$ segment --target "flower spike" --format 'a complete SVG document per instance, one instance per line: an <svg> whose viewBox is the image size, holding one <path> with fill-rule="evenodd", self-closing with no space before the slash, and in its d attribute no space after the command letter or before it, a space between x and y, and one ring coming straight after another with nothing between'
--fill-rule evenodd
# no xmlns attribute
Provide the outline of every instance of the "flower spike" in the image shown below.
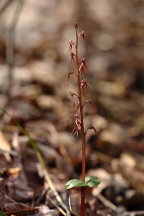
<svg viewBox="0 0 144 216"><path fill-rule="evenodd" d="M85 36L84 31L79 32L78 29L78 22L74 23L75 33L75 41L70 40L69 43L69 51L71 59L71 64L73 67L72 72L71 69L68 73L68 80L70 79L71 75L73 75L77 82L77 93L71 92L72 91L69 92L74 106L74 127L72 131L72 134L76 135L77 137L80 133L81 137L82 161L81 180L75 179L71 180L66 183L66 188L68 189L76 187L81 187L81 201L80 212L79 216L84 216L85 214L85 188L89 187L93 187L97 186L100 182L98 178L94 176L87 176L86 178L86 140L87 130L92 129L97 135L98 133L94 126L92 125L86 130L85 131L84 116L84 104L88 104L92 105L90 100L86 100L84 99L84 95L85 91L89 88L85 76L86 78L87 67L85 58L81 58L79 54L79 41L81 38L85 40Z"/></svg>

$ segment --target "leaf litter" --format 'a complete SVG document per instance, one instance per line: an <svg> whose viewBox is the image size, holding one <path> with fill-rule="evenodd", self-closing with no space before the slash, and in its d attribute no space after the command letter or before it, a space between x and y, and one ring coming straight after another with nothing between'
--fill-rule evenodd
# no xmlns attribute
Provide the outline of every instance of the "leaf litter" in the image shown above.
<svg viewBox="0 0 144 216"><path fill-rule="evenodd" d="M67 200L71 199L71 210L73 215L78 215L78 192L74 191L67 193L63 186L69 178L79 178L81 166L80 141L79 137L73 137L71 133L73 128L72 109L67 91L68 86L66 74L68 63L68 42L73 34L71 28L76 13L77 19L84 29L88 37L85 38L86 44L82 51L88 60L88 68L90 68L90 75L88 79L91 100L94 102L94 111L90 107L85 110L87 127L90 118L99 131L97 138L92 130L87 134L88 146L87 152L88 156L87 167L89 176L98 176L101 180L101 184L97 187L88 192L94 196L87 196L87 216L100 215L135 215L139 214L143 215L144 191L143 185L144 181L143 156L144 151L143 120L144 97L143 54L143 2L126 0L121 2L115 1L72 1L70 9L66 0L60 4L56 1L43 1L39 3L32 0L25 3L16 31L15 54L15 63L10 101L6 111L22 125L27 129L31 137L35 139L41 152L55 188L69 210L70 205ZM1 178L0 187L0 211L8 215L52 215L63 215L65 210L56 199L44 177L43 169L26 135L18 129L11 117L1 115L0 158L0 174ZM0 106L4 107L6 103L5 85L7 81L5 59L5 48L4 36L1 30L0 35L0 46L2 51L0 55L1 68L0 79ZM9 20L7 9L2 18L2 27ZM75 89L74 81L71 85L73 90ZM13 3L9 10L13 10Z"/></svg>

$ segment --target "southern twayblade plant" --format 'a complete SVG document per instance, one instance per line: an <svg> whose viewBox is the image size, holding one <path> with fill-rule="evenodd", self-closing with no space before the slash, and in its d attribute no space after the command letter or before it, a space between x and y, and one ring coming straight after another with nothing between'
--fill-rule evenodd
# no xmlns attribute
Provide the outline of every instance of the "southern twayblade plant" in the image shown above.
<svg viewBox="0 0 144 216"><path fill-rule="evenodd" d="M68 189L79 187L81 188L81 201L80 212L79 216L84 216L85 214L85 196L86 188L90 188L95 187L100 183L100 181L97 177L93 176L86 176L86 138L87 130L85 130L84 119L84 105L85 107L87 103L91 105L91 101L88 99L85 100L84 97L85 92L89 89L89 87L86 80L87 67L85 58L81 58L79 54L79 42L80 38L84 39L85 41L85 36L84 31L79 32L78 29L78 23L74 23L75 33L75 41L70 40L69 45L69 50L71 61L72 67L73 69L68 71L68 82L73 75L76 79L78 88L77 92L70 92L71 99L74 106L74 127L72 132L73 134L78 136L80 134L81 136L82 142L82 168L81 179L72 179L68 181L64 186ZM87 129L93 129L97 135L97 131L93 125L92 125Z"/></svg>

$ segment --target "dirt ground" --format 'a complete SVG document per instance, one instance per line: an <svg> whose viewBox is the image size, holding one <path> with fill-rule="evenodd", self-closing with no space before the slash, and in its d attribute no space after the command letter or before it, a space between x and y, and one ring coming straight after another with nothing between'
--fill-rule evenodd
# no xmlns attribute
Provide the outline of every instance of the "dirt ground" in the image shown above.
<svg viewBox="0 0 144 216"><path fill-rule="evenodd" d="M88 96L92 102L93 108L87 106L84 112L84 120L86 129L91 122L98 131L98 136L92 131L87 132L87 175L97 176L101 181L99 185L87 193L86 208L86 216L127 216L144 215L144 0L138 0L72 0L43 0L39 1L33 0L0 0L0 7L0 127L0 215L25 215L42 216L79 215L79 202L80 194L78 189L66 190L65 184L70 178L81 178L81 136L76 136L72 134L74 123L74 113L69 91L77 91L76 83L73 79L67 82L67 72L71 65L69 53L69 41L75 38L74 22L78 22L80 31L85 30L85 41L80 43L80 55L86 59L87 67L86 79L89 85Z"/></svg>

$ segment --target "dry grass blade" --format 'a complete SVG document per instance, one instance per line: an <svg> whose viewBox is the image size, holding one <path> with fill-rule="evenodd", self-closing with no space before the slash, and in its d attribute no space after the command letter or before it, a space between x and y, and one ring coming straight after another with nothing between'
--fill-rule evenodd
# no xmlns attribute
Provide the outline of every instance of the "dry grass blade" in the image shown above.
<svg viewBox="0 0 144 216"><path fill-rule="evenodd" d="M15 123L18 127L21 132L25 134L24 135L28 137L29 141L33 148L36 153L38 159L40 163L43 170L44 175L45 179L47 182L54 195L60 206L56 205L57 209L65 216L69 216L70 214L70 213L67 207L62 200L60 196L57 192L50 178L48 171L46 167L45 160L44 160L42 155L39 149L36 141L31 137L29 133L24 127L20 125L18 121L15 119L13 119ZM0 108L0 110L10 117L11 119L11 116L2 108Z"/></svg>
<svg viewBox="0 0 144 216"><path fill-rule="evenodd" d="M7 103L5 105L5 110L8 107L11 95L11 89L13 76L14 60L14 50L15 36L15 32L16 28L23 6L25 2L24 0L17 0L15 9L14 14L11 20L9 25L5 30L5 34L6 52L6 61L8 77L6 89L6 91L5 93L7 97ZM0 13L1 13L8 7L6 6L10 4L10 1L6 1L5 6L4 4L2 8L1 6L1 10Z"/></svg>

